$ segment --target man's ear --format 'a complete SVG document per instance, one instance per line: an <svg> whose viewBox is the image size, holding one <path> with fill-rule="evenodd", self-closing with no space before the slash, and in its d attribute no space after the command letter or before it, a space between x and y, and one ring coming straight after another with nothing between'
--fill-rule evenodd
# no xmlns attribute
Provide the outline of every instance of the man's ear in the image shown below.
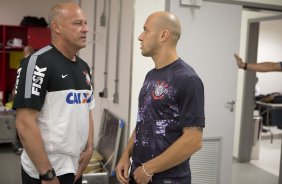
<svg viewBox="0 0 282 184"><path fill-rule="evenodd" d="M60 26L57 21L52 21L51 24L52 27L55 32L60 33L61 32L60 27Z"/></svg>
<svg viewBox="0 0 282 184"><path fill-rule="evenodd" d="M161 41L165 41L169 38L170 34L171 33L167 30L163 30L161 33Z"/></svg>

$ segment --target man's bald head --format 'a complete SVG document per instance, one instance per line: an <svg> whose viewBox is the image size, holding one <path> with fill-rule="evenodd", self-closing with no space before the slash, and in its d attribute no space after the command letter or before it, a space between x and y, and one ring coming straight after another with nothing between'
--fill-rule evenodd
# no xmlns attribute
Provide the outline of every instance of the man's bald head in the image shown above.
<svg viewBox="0 0 282 184"><path fill-rule="evenodd" d="M55 20L57 21L64 16L64 14L68 13L68 11L75 11L80 9L80 6L79 8L78 4L71 2L62 2L64 3L59 3L53 6L50 10L48 16L48 22L50 26L51 24L51 22Z"/></svg>
<svg viewBox="0 0 282 184"><path fill-rule="evenodd" d="M60 47L61 50L68 50L66 51L72 50L71 56L67 56L73 60L73 53L76 53L80 49L86 47L86 35L88 31L87 20L82 10L78 4L71 2L65 2L63 3L59 3L55 5L51 8L49 12L48 19L51 31L52 44L56 47Z"/></svg>
<svg viewBox="0 0 282 184"><path fill-rule="evenodd" d="M181 35L181 26L179 21L177 17L173 14L169 12L166 12L162 11L160 12L156 12L152 14L147 18L150 19L154 22L154 24L156 29L161 30L167 30L171 33L172 37L172 39L176 44L179 39Z"/></svg>

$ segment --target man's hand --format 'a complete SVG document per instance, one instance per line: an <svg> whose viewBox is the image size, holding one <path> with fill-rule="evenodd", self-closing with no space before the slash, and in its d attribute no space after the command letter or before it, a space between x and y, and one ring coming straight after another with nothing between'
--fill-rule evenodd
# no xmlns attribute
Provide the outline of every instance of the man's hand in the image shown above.
<svg viewBox="0 0 282 184"><path fill-rule="evenodd" d="M93 152L93 150L87 150L89 151L85 151L80 154L80 157L78 170L75 177L75 182L80 178L88 164L91 159Z"/></svg>
<svg viewBox="0 0 282 184"><path fill-rule="evenodd" d="M244 64L241 57L240 57L236 54L234 54L234 56L236 60L238 67L239 68L243 69L245 65L245 62Z"/></svg>
<svg viewBox="0 0 282 184"><path fill-rule="evenodd" d="M60 184L60 183L57 177L55 177L55 178L49 181L43 181L42 179L41 183L44 184Z"/></svg>
<svg viewBox="0 0 282 184"><path fill-rule="evenodd" d="M139 166L134 172L133 174L134 178L137 183L138 184L145 184L149 183L152 177L152 176L147 175L144 170L143 167L144 166ZM147 170L146 172L148 172Z"/></svg>
<svg viewBox="0 0 282 184"><path fill-rule="evenodd" d="M129 176L128 172L130 165L130 161L129 157L128 157L124 155L120 158L120 159L115 169L118 181L122 184L128 184L129 182Z"/></svg>

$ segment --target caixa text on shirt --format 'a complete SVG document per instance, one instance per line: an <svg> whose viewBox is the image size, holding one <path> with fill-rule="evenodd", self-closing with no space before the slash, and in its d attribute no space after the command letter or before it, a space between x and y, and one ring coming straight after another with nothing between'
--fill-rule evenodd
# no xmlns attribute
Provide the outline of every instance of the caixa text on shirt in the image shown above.
<svg viewBox="0 0 282 184"><path fill-rule="evenodd" d="M42 85L45 74L44 73L47 69L47 67L41 68L40 68L36 65L32 78L32 94L37 95L35 96L39 96L40 94L39 90L41 89L41 85Z"/></svg>
<svg viewBox="0 0 282 184"><path fill-rule="evenodd" d="M69 104L80 104L89 103L91 102L93 93L83 92L70 92L67 94L66 101Z"/></svg>

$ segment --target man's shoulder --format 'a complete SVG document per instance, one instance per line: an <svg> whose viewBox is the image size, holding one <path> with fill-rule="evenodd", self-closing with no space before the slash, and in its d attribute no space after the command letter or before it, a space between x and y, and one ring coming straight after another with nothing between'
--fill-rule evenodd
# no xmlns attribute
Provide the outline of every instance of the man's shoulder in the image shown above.
<svg viewBox="0 0 282 184"><path fill-rule="evenodd" d="M193 76L198 76L194 69L195 68L192 68L189 64L182 60L175 68L175 73L174 71L175 77L185 78L189 78Z"/></svg>
<svg viewBox="0 0 282 184"><path fill-rule="evenodd" d="M33 56L45 55L43 54L48 53L52 51L53 47L50 45L48 45L40 49L31 55L32 58L32 56L35 57Z"/></svg>

